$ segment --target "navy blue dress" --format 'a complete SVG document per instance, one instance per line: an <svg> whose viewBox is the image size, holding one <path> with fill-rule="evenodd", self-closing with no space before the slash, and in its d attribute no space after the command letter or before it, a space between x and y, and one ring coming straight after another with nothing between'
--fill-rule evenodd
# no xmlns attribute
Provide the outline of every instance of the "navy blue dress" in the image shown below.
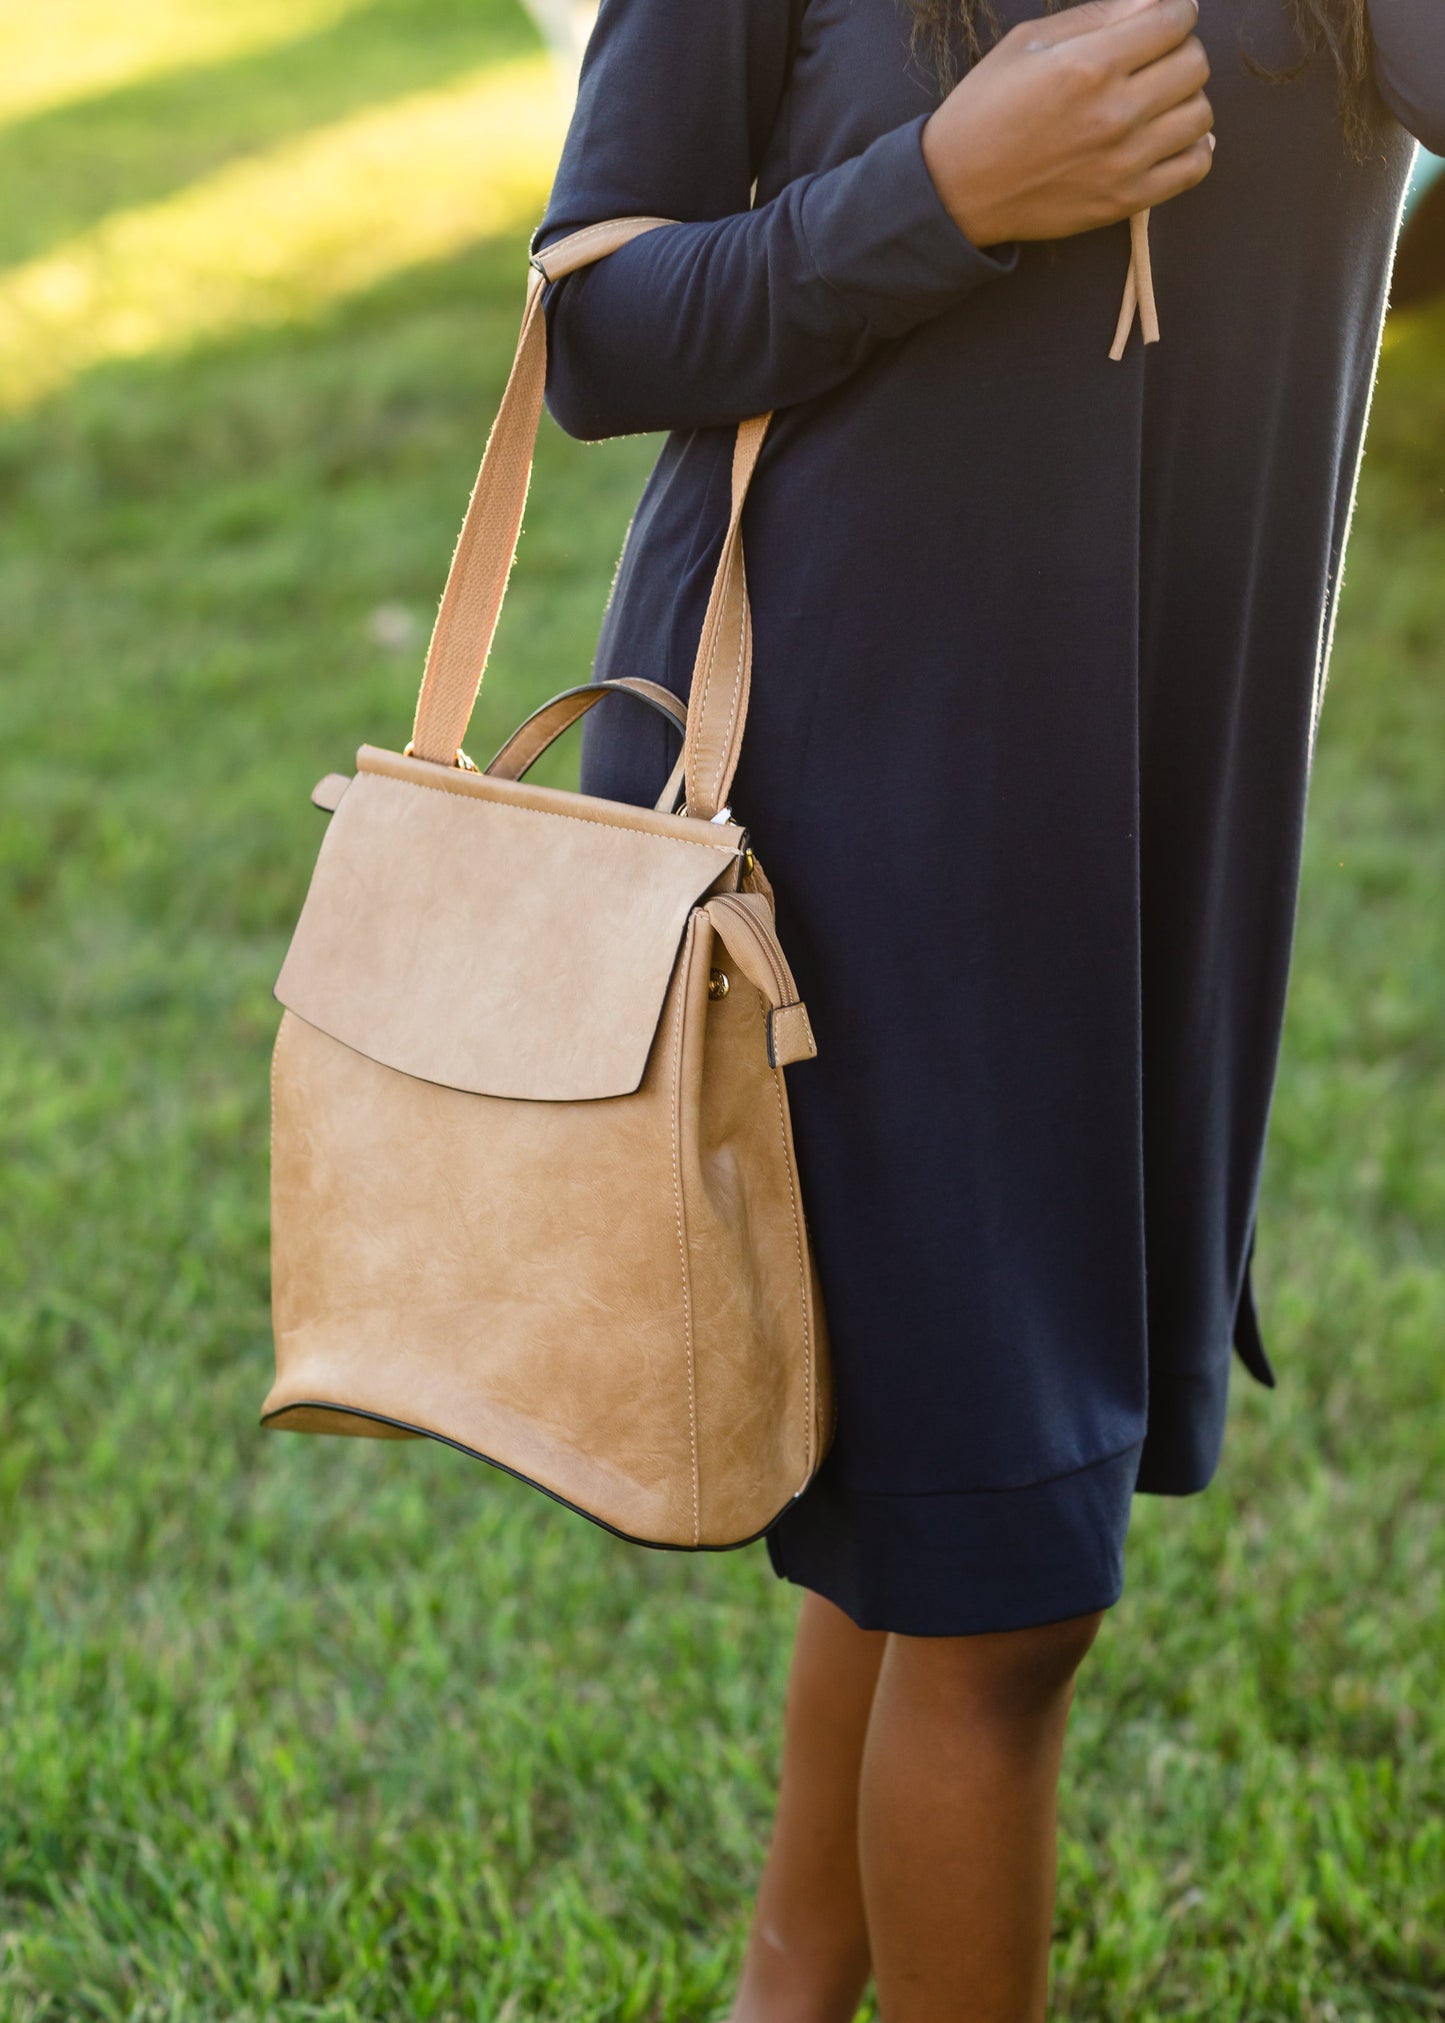
<svg viewBox="0 0 1445 2023"><path fill-rule="evenodd" d="M1248 1265L1286 989L1307 784L1353 488L1411 144L1396 117L1445 148L1445 7L1440 0L1372 0L1379 80L1391 108L1368 161L1350 159L1328 65L1272 85L1250 68L1299 61L1283 0L1201 0L1219 145L1209 181L1154 213L1151 234L1162 343L1107 357L1128 260L1128 227L981 252L950 221L923 165L919 130L939 95L898 0L604 0L540 243L593 220L643 212L681 220L549 290L551 412L574 436L669 431L632 524L602 632L597 675L645 674L685 693L725 517L732 424L777 409L744 521L757 642L751 715L732 802L777 890L780 930L809 1007L820 1053L788 1072L805 1193L831 1328L840 1417L829 1460L768 1536L774 1567L874 1629L951 1635L1033 1625L1109 1606L1119 1595L1132 1493L1199 1491L1219 1461L1233 1345L1255 1378L1274 1382L1253 1317ZM617 799L652 801L673 758L662 723L618 704L587 719L583 785ZM1008 0L1004 25L1040 9Z"/></svg>

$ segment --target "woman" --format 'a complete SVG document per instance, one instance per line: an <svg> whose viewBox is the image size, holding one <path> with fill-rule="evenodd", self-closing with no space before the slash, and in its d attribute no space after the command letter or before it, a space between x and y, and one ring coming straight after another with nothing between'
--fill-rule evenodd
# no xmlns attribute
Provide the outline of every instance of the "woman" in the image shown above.
<svg viewBox="0 0 1445 2023"><path fill-rule="evenodd" d="M872 1972L887 2023L1021 2023L1044 2015L1053 1890L1055 1787L1074 1673L1118 1591L1132 1494L1198 1492L1218 1464L1233 1344L1256 1379L1272 1384L1249 1293L1256 1195L1284 1003L1305 796L1363 424L1413 132L1445 148L1445 7L1433 1L1102 0L1036 21L960 0L604 0L541 242L599 218L644 213L679 220L549 290L552 413L575 436L670 431L627 538L596 672L646 672L684 693L725 518L732 425L776 410L744 520L755 625L754 699L733 801L777 890L779 926L814 1021L819 1059L788 1071L806 1196L830 1321L840 1414L828 1462L768 1537L775 1570L806 1589L791 1677L779 1809L732 2023L844 2023ZM651 802L672 762L665 729L623 711L588 718L586 789ZM1161 342L1109 354L1136 214L1148 207Z"/></svg>

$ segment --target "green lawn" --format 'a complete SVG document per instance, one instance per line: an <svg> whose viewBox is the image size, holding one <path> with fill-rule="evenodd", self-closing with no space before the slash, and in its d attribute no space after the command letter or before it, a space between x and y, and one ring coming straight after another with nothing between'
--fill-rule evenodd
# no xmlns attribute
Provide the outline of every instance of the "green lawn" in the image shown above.
<svg viewBox="0 0 1445 2023"><path fill-rule="evenodd" d="M3 1213L0 1217L0 2019L707 2021L725 2005L768 1813L794 1593L772 1579L760 1550L705 1560L637 1552L447 1450L262 1437L254 1420L267 1384L266 1077L274 977L322 829L307 790L364 740L405 740L428 618L516 327L524 225L543 194L522 175L503 222L441 229L358 282L350 250L212 301L203 278L166 294L149 267L174 231L180 273L225 207L230 169L279 176L314 127L343 169L355 123L531 55L508 0L145 1L134 19L185 17L198 48L159 32L122 75L83 76L0 125L0 263L88 261L122 309L99 350L49 350L56 296L0 292L12 409L0 425L0 944ZM1445 827L1445 318L1403 329L1387 355L1319 752L1295 983L1262 1212L1258 1284L1280 1392L1239 1385L1223 1474L1206 1498L1138 1506L1127 1592L1085 1670L1068 1766L1056 1956L1056 2013L1072 2019L1343 2023L1445 2016ZM581 449L547 427L522 571L471 742L485 755L533 700L581 675L648 443ZM136 210L151 237L96 240L113 212ZM65 0L64 19L101 18L98 0Z"/></svg>

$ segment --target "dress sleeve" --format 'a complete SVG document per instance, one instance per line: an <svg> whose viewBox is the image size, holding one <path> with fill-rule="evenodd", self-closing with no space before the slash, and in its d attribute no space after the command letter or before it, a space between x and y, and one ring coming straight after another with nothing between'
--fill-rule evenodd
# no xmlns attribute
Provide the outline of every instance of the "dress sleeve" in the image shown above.
<svg viewBox="0 0 1445 2023"><path fill-rule="evenodd" d="M1445 0L1369 0L1369 14L1375 54L1375 73L1380 92L1388 108L1427 149L1445 155Z"/></svg>
<svg viewBox="0 0 1445 2023"><path fill-rule="evenodd" d="M647 214L681 221L640 237L601 263L553 283L546 300L550 348L547 405L566 432L587 439L637 432L730 425L751 414L816 398L855 371L874 349L1014 267L1016 247L980 251L959 231L937 194L921 153L922 116L876 139L859 155L821 172L800 175L754 209L751 192L786 86L793 7L769 0L604 0L582 69L578 100L548 209L534 245L608 217Z"/></svg>

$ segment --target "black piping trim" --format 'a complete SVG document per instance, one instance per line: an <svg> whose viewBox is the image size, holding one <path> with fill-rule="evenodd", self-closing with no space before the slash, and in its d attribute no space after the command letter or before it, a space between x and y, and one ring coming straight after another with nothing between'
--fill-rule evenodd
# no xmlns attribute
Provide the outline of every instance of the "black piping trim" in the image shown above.
<svg viewBox="0 0 1445 2023"><path fill-rule="evenodd" d="M271 1428L289 1412L304 1409L315 1409L361 1418L445 1445L464 1455L483 1462L534 1489L622 1541L655 1550L686 1553L735 1551L761 1540L796 1499L791 1497L767 1524L746 1537L723 1544L689 1546L654 1540L625 1532L516 1468L446 1435L380 1413L323 1400L298 1399L259 1420L262 1428Z"/></svg>

